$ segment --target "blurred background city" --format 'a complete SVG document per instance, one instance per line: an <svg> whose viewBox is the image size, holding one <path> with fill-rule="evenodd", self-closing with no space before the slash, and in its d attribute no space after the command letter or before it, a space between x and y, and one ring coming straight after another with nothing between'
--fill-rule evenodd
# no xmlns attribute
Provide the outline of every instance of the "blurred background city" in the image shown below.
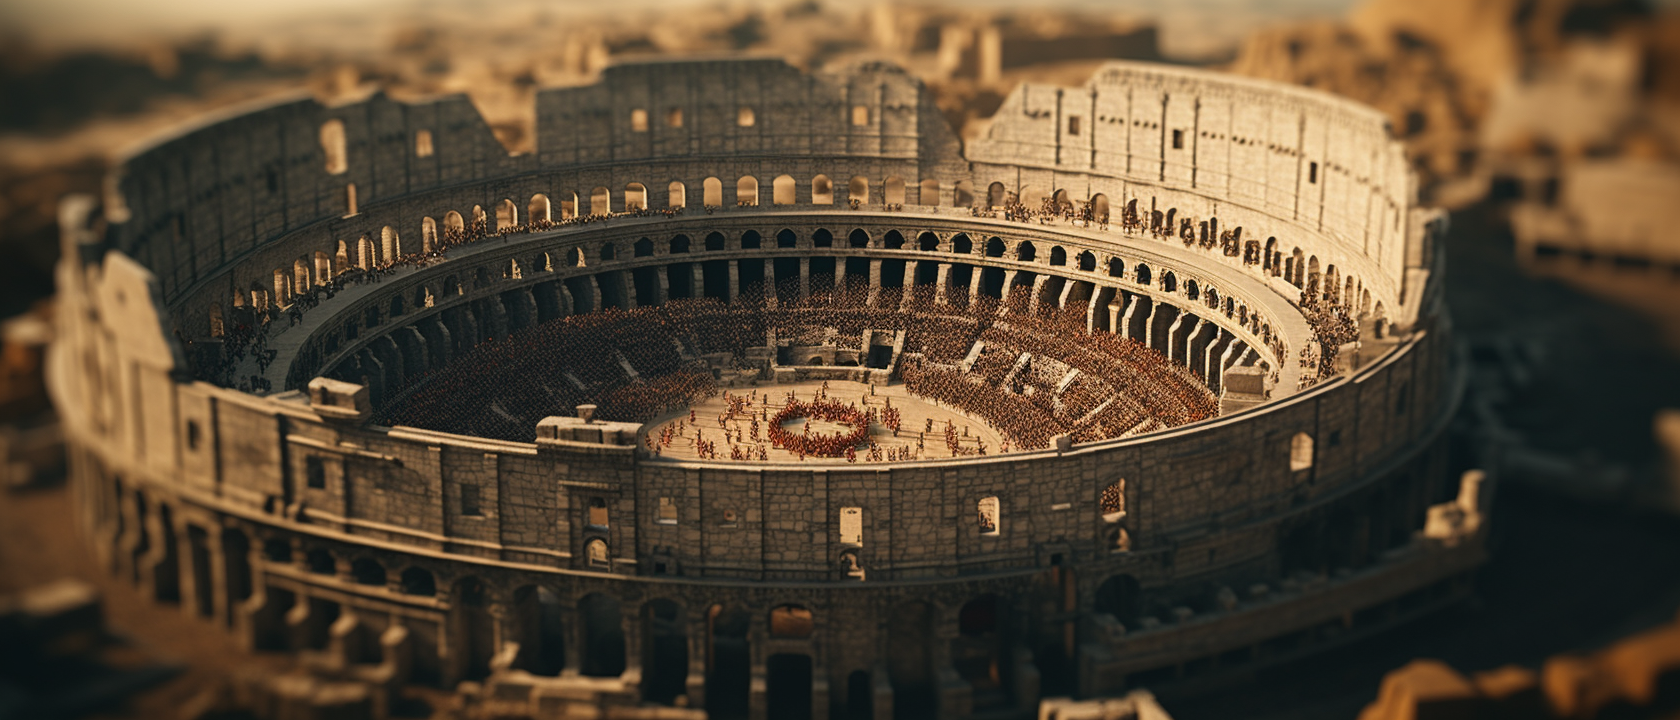
<svg viewBox="0 0 1680 720"><path fill-rule="evenodd" d="M1424 201L1451 211L1447 288L1456 331L1470 349L1478 372L1461 421L1479 441L1497 445L1506 463L1493 560L1483 572L1476 602L1418 623L1415 630L1355 644L1327 655L1160 700L1175 718L1387 718L1389 692L1494 694L1502 681L1556 703L1558 677L1576 673L1614 687L1634 655L1652 667L1671 704L1680 690L1680 234L1680 3L1631 0L1068 0L1062 2L664 1L306 0L208 1L15 0L0 5L0 309L5 319L0 383L0 594L18 593L69 575L102 590L106 625L144 648L119 671L49 689L24 681L22 656L0 657L0 719L56 691L58 716L210 717L226 708L217 689L234 669L281 661L241 654L228 639L135 599L134 590L101 576L70 526L70 501L55 479L64 464L41 374L43 344L50 341L57 201L70 192L99 193L109 157L184 122L285 94L310 93L330 103L382 92L401 98L467 94L511 154L534 151L535 92L543 88L588 84L613 61L660 56L741 55L776 57L808 70L863 60L889 60L921 78L963 139L979 138L1010 88L1025 81L1080 85L1104 60L1122 58L1206 67L1331 91L1383 110L1410 152ZM1631 717L1680 717L1680 706L1656 704L1627 710ZM417 698L416 716L448 712L448 700Z"/></svg>

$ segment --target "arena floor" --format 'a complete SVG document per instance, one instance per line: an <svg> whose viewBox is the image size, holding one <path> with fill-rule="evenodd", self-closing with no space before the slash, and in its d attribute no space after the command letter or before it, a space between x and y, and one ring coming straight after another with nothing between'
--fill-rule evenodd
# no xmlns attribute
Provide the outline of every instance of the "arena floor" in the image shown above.
<svg viewBox="0 0 1680 720"><path fill-rule="evenodd" d="M682 460L713 459L722 460L749 459L770 462L849 463L847 457L801 457L771 445L765 433L765 417L772 417L786 405L789 392L801 401L811 402L821 394L828 399L857 404L860 409L876 409L877 419L870 425L870 438L881 450L881 460L872 460L867 444L858 445L856 462L889 461L898 453L900 459L938 459L954 457L947 443L945 429L948 422L954 429L960 453L973 454L983 445L988 456L1001 453L1004 446L1002 434L980 420L909 394L901 384L883 386L849 381L833 380L778 384L766 383L756 387L730 388L688 409L660 417L646 426L644 444L650 439L660 445L658 457ZM879 419L889 403L901 413L901 430L896 437ZM844 432L850 429L837 423L813 420L811 434ZM729 408L729 397L746 397L747 409L719 425ZM715 445L716 458L701 458L696 436ZM804 421L794 420L783 424L787 431L797 434L803 431ZM761 429L755 441L752 426L752 419L758 418ZM659 442L669 427L672 435L668 443ZM744 456L737 458L731 452L738 448ZM931 418L934 431L925 431Z"/></svg>

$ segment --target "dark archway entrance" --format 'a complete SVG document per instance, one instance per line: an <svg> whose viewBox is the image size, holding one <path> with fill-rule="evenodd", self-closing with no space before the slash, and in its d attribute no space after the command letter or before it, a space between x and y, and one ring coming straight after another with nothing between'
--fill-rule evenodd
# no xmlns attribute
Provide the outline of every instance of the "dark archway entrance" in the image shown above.
<svg viewBox="0 0 1680 720"><path fill-rule="evenodd" d="M736 609L725 610L722 606L714 606L708 614L710 640L706 686L706 709L710 718L717 720L733 720L747 717L750 682L750 646L748 636L751 615L742 610Z"/></svg>
<svg viewBox="0 0 1680 720"><path fill-rule="evenodd" d="M767 717L790 720L809 720L812 716L812 660L808 654L781 653L770 656L766 662Z"/></svg>

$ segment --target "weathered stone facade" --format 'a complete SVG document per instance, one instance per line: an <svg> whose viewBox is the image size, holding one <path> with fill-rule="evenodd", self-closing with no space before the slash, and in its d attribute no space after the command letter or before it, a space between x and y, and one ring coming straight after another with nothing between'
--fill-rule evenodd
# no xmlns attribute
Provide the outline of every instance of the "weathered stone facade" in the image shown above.
<svg viewBox="0 0 1680 720"><path fill-rule="evenodd" d="M964 151L916 81L890 66L806 76L777 62L756 60L618 65L596 85L539 94L539 152L509 157L463 97L406 105L379 96L333 109L302 99L230 116L136 151L114 173L110 198L68 200L52 387L64 419L84 522L112 569L263 649L361 648L347 657L431 684L491 677L486 692L508 700L584 696L686 703L720 716L820 717L869 708L875 718L1029 710L1043 694L1107 695L1225 665L1272 661L1383 626L1459 597L1482 554L1482 522L1422 532L1432 504L1451 503L1458 517L1485 512L1487 487L1463 499L1443 433L1464 382L1438 284L1437 215L1416 206L1403 155L1374 112L1319 93L1200 72L1115 63L1082 89L1022 87L1004 103L987 138ZM597 443L555 429L524 444L370 424L370 411L481 340L567 314L708 295L731 301L744 286L797 274L804 293L813 275L867 274L872 284L935 285L938 294L1033 291L1032 303L1084 308L1090 330L1133 336L1189 367L1214 389L1238 365L1271 370L1270 400L1235 414L1139 437L977 459L828 466L656 460L605 433ZM263 397L191 379L220 323L254 319L346 268L376 265L481 212L489 225L632 210L639 191L645 206L686 205L681 216L622 217L482 240L433 263L345 289L309 312L266 371L278 392ZM978 218L968 206L1034 188L1162 215L1168 236ZM1334 290L1368 327L1346 373L1297 392L1298 352L1315 341L1294 301L1307 286ZM861 508L862 543L841 541L841 508ZM975 523L976 504L994 497L1001 518L992 532ZM833 207L813 195L818 174L832 182ZM1191 215L1193 236L1181 242L1174 220ZM1242 228L1233 254L1220 228Z"/></svg>

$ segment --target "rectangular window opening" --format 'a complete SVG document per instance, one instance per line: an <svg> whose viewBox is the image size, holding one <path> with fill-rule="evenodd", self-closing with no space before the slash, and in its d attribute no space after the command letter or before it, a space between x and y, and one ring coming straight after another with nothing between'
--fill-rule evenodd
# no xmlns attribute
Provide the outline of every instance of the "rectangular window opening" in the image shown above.
<svg viewBox="0 0 1680 720"><path fill-rule="evenodd" d="M480 487L462 484L460 488L461 514L465 516L481 516L480 499Z"/></svg>
<svg viewBox="0 0 1680 720"><path fill-rule="evenodd" d="M1183 131L1179 129L1174 129L1172 132L1172 145L1173 149L1183 149Z"/></svg>
<svg viewBox="0 0 1680 720"><path fill-rule="evenodd" d="M314 489L324 489L326 486L324 460L320 457L308 457L306 461L306 479L307 487Z"/></svg>
<svg viewBox="0 0 1680 720"><path fill-rule="evenodd" d="M982 536L995 536L1000 534L1000 502L998 497L993 496L980 499L978 503L978 512L977 519L979 531Z"/></svg>
<svg viewBox="0 0 1680 720"><path fill-rule="evenodd" d="M415 137L415 152L417 157L427 157L432 156L434 152L432 133L428 130L417 130Z"/></svg>
<svg viewBox="0 0 1680 720"><path fill-rule="evenodd" d="M1081 118L1078 116L1070 116L1068 119L1068 135L1073 136L1078 136L1081 131Z"/></svg>
<svg viewBox="0 0 1680 720"><path fill-rule="evenodd" d="M840 511L840 543L857 546L862 546L862 509L858 507L843 507Z"/></svg>
<svg viewBox="0 0 1680 720"><path fill-rule="evenodd" d="M631 129L635 132L646 132L648 129L648 115L646 109L633 109L631 112Z"/></svg>
<svg viewBox="0 0 1680 720"><path fill-rule="evenodd" d="M1318 176L1318 162L1309 162L1309 183L1317 184Z"/></svg>
<svg viewBox="0 0 1680 720"><path fill-rule="evenodd" d="M679 128L683 127L683 112L681 108L670 108L666 114L666 123L668 127L675 128Z"/></svg>
<svg viewBox="0 0 1680 720"><path fill-rule="evenodd" d="M658 497L658 512L656 522L660 524L673 525L678 524L678 509L673 498L669 497Z"/></svg>

